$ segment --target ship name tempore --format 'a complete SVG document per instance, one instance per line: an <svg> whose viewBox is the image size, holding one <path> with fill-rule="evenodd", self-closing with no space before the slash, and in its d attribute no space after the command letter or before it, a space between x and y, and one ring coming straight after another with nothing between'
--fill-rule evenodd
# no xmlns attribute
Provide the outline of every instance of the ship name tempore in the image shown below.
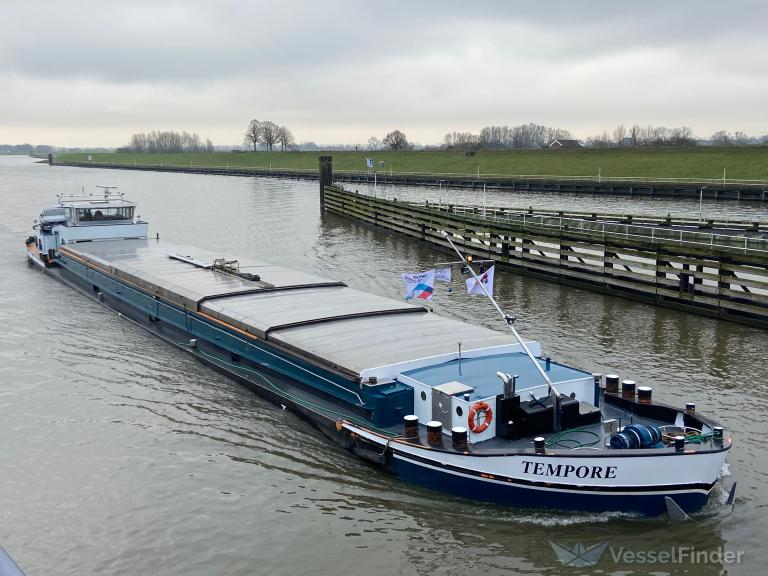
<svg viewBox="0 0 768 576"><path fill-rule="evenodd" d="M588 478L593 479L611 479L616 478L617 470L617 466L611 465L600 466L593 465L591 466L567 464L557 464L522 460L523 473L538 476L542 476L562 478L576 477L582 479Z"/></svg>

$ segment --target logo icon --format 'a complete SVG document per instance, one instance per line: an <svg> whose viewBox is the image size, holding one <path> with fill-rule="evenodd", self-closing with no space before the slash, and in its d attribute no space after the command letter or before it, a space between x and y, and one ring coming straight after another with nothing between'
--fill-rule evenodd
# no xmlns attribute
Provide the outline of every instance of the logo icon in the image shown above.
<svg viewBox="0 0 768 576"><path fill-rule="evenodd" d="M580 542L571 548L565 545L550 541L550 545L555 553L559 561L565 566L576 567L593 566L598 563L604 552L609 542L600 543L589 547L586 547Z"/></svg>

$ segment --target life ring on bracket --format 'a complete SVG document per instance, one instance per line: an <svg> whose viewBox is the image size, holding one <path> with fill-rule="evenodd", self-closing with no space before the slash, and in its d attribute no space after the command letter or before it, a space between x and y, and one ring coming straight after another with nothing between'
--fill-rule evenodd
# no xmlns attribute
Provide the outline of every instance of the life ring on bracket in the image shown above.
<svg viewBox="0 0 768 576"><path fill-rule="evenodd" d="M493 419L493 412L491 406L485 401L479 401L471 406L468 416L468 427L471 432L479 434L485 431L490 425ZM484 414L484 420L482 423L478 423L477 415L481 413Z"/></svg>

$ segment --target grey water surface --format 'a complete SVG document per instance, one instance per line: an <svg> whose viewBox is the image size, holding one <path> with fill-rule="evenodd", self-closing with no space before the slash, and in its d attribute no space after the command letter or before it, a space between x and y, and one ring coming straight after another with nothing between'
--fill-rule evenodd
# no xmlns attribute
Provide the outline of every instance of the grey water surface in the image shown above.
<svg viewBox="0 0 768 576"><path fill-rule="evenodd" d="M26 265L23 241L40 209L55 202L55 194L94 190L96 184L118 185L161 238L249 256L345 281L354 287L399 299L401 272L421 270L446 257L422 243L319 212L317 182L51 167L21 157L0 157L0 536L0 543L29 575L366 574L759 574L768 562L768 425L766 421L768 332L668 310L499 271L496 292L501 306L516 316L523 335L540 340L551 356L594 372L613 372L652 386L657 399L671 403L696 402L699 410L719 416L735 438L726 484L738 480L739 496L732 514L718 492L706 512L684 526L619 514L555 513L504 508L459 499L405 484L376 470L331 443L306 424L66 286ZM466 296L458 287L451 292L440 285L433 304L438 313L503 330L488 302ZM608 544L596 566L563 566L549 542L566 546ZM601 198L528 194L524 204L587 210L606 203ZM765 219L761 205L705 203L705 208ZM622 198L610 210L651 211L662 204ZM698 202L673 202L660 210L698 214ZM740 564L719 562L716 551L742 552ZM467 201L482 202L477 193L448 191ZM691 547L700 552L694 564L686 551ZM679 563L662 557L677 549ZM640 563L649 554L662 562ZM410 195L434 193L409 188Z"/></svg>

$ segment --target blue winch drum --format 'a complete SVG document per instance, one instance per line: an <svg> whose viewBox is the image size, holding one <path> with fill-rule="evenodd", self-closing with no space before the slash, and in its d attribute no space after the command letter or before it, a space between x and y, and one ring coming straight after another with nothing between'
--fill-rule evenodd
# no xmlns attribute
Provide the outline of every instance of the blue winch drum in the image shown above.
<svg viewBox="0 0 768 576"><path fill-rule="evenodd" d="M662 441L662 432L660 428L656 426L647 426L639 424L624 427L622 431L614 435L610 439L610 447L616 449L624 449L653 448L663 446Z"/></svg>

